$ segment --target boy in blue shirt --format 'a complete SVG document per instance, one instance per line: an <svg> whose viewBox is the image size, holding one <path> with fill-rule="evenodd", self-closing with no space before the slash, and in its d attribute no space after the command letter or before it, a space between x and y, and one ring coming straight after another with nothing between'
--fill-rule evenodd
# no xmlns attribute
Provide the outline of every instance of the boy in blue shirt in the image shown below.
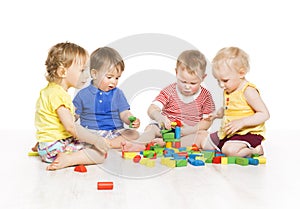
<svg viewBox="0 0 300 209"><path fill-rule="evenodd" d="M93 52L90 57L90 72L92 79L91 84L78 92L73 101L76 108L75 112L78 118L80 118L80 124L84 127L92 131L92 132L110 140L110 148L121 148L124 143L127 146L132 146L134 145L128 141L135 140L139 137L139 133L135 130L129 129L125 129L123 125L124 123L129 125L130 123L129 117L134 115L130 112L130 107L124 94L121 89L117 88L118 80L124 70L125 66L122 58L116 50L109 47L102 47ZM132 122L132 127L137 129L140 125L140 121L137 117L136 120ZM135 144L143 149L144 145Z"/></svg>

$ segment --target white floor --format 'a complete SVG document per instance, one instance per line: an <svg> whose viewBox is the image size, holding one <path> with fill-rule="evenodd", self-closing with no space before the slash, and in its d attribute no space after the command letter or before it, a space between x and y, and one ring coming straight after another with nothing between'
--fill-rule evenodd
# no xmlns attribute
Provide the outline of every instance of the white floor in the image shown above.
<svg viewBox="0 0 300 209"><path fill-rule="evenodd" d="M107 209L114 208L139 208L143 209L152 208L170 208L239 209L299 208L300 188L299 154L298 149L300 142L296 133L268 133L268 140L264 144L267 161L267 165L251 166L244 167L237 165L221 165L207 164L203 167L194 167L190 165L186 167L172 169L170 170L158 163L155 168L150 168L121 159L119 153L111 152L107 161L102 166L87 166L88 173L77 173L71 168L50 172L45 170L46 164L41 162L38 157L30 157L26 155L34 142L34 133L29 132L1 131L0 135L3 147L0 153L1 158L0 199L1 209L22 208L26 209L69 208L73 209L80 208L103 208ZM112 181L115 189L104 191L96 190L98 181Z"/></svg>

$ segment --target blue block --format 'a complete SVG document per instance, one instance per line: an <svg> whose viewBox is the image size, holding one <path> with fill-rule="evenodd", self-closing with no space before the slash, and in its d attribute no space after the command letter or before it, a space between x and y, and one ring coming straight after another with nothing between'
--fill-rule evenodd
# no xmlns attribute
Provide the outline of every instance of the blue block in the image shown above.
<svg viewBox="0 0 300 209"><path fill-rule="evenodd" d="M175 139L180 139L181 135L181 128L177 126L175 128Z"/></svg>
<svg viewBox="0 0 300 209"><path fill-rule="evenodd" d="M258 165L259 164L259 160L258 159L248 158L247 158L249 162L249 165Z"/></svg>
<svg viewBox="0 0 300 209"><path fill-rule="evenodd" d="M188 161L191 165L196 166L203 166L206 164L201 160L197 160L189 158Z"/></svg>

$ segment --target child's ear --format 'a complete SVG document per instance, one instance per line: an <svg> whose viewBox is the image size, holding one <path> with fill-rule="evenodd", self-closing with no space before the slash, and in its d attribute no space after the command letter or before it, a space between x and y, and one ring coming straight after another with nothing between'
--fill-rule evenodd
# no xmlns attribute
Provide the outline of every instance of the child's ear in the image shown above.
<svg viewBox="0 0 300 209"><path fill-rule="evenodd" d="M57 73L60 78L65 78L67 74L67 72L66 68L62 67L60 67L57 69Z"/></svg>
<svg viewBox="0 0 300 209"><path fill-rule="evenodd" d="M92 79L96 79L97 71L95 69L91 69L90 72Z"/></svg>
<svg viewBox="0 0 300 209"><path fill-rule="evenodd" d="M246 74L246 72L245 68L241 68L239 72L240 76L240 78L244 78Z"/></svg>

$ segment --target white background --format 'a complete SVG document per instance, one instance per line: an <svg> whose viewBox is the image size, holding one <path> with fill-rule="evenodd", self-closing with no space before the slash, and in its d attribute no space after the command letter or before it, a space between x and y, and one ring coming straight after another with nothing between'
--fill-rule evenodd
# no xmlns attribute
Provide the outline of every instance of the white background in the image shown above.
<svg viewBox="0 0 300 209"><path fill-rule="evenodd" d="M237 46L243 49L251 56L251 72L247 75L248 80L256 84L271 114L271 118L267 123L268 131L279 130L299 130L298 121L300 114L298 109L299 103L299 58L300 38L299 25L300 13L297 1L285 0L254 0L250 1L230 0L165 1L159 0L143 1L139 0L115 1L95 1L89 0L81 1L73 0L69 1L63 0L39 1L29 0L25 1L17 0L0 2L0 26L1 80L0 84L1 98L0 106L1 114L1 130L34 130L34 119L35 103L40 89L46 85L44 64L48 50L51 46L59 42L69 41L81 45L91 53L95 49L127 36L145 33L158 33L171 35L187 41L195 46L211 60L217 51L226 46ZM128 63L122 79L134 72ZM144 62L145 69L149 63ZM173 71L175 63L173 67L167 70ZM149 104L140 104L147 107Z"/></svg>

